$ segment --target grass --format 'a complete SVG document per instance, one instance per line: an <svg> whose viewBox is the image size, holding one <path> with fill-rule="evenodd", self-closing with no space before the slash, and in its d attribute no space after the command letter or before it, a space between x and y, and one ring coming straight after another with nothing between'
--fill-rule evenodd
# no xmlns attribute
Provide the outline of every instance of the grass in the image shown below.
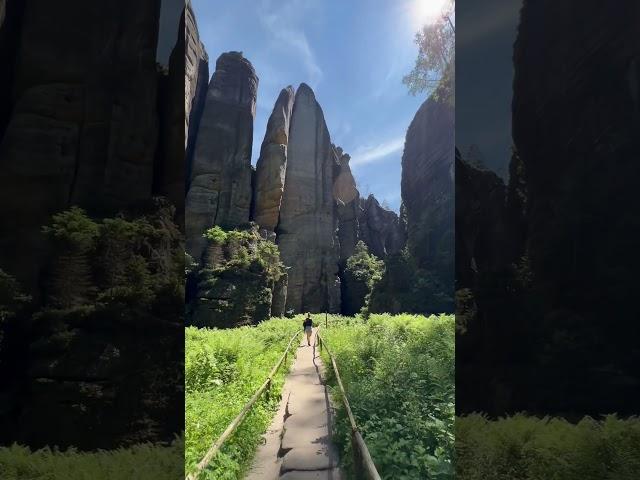
<svg viewBox="0 0 640 480"><path fill-rule="evenodd" d="M357 423L382 478L398 480L453 479L454 437L454 358L455 354L454 319L452 315L431 316L379 314L370 316L368 322L360 318L331 317L329 329L320 329L321 334L334 355ZM342 466L349 476L354 477L349 425L331 369L327 376L337 407L335 441L341 449ZM324 363L330 365L327 353L323 351Z"/></svg>
<svg viewBox="0 0 640 480"><path fill-rule="evenodd" d="M183 447L182 440L177 440L172 446L161 446L149 444L143 444L128 448L107 451L103 450L95 452L79 452L73 449L62 451L47 448L33 451L26 447L17 445L0 448L0 479L5 480L69 480L127 480L131 479L152 480L173 480L185 477L182 465Z"/></svg>
<svg viewBox="0 0 640 480"><path fill-rule="evenodd" d="M221 330L211 329L186 328L185 388L185 469L189 473L206 452L212 443L226 428L265 380L273 367L283 353L292 335L301 329L302 317L293 319L273 319L261 323L257 326ZM292 362L293 355L289 355L287 364L280 369L273 382L269 399L263 395L236 431L225 443L210 465L199 478L221 480L239 480L248 467L263 434L270 423L279 403L284 378Z"/></svg>
<svg viewBox="0 0 640 480"><path fill-rule="evenodd" d="M621 419L612 414L601 420L586 417L576 424L572 424L561 418L539 418L520 414L492 421L481 415L476 414L457 418L456 423L456 478L467 480L479 480L489 478L496 480L632 480L639 478L640 466L640 417Z"/></svg>

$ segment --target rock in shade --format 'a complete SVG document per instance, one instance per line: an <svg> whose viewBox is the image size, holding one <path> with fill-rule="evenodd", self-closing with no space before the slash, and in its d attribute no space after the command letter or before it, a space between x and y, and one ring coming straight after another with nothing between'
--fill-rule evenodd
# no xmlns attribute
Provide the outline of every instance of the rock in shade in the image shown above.
<svg viewBox="0 0 640 480"><path fill-rule="evenodd" d="M276 233L283 263L290 268L289 273L286 309L301 312L339 311L340 285L338 275L338 241L335 233L336 227L335 204L333 193L333 179L336 159L322 111L311 88L305 84L301 84L295 96L290 128L285 186L280 211L280 218Z"/></svg>
<svg viewBox="0 0 640 480"><path fill-rule="evenodd" d="M423 103L411 123L407 132L402 160L402 174L401 189L403 205L406 212L409 252L416 260L418 267L432 272L441 283L447 294L453 297L454 287L454 128L454 108L449 102L436 99L432 96Z"/></svg>
<svg viewBox="0 0 640 480"><path fill-rule="evenodd" d="M285 184L285 174L287 162L287 150L290 121L294 98L294 87L289 86L281 91L267 124L266 133L261 147L260 156L257 162L254 195L255 208L254 213L254 221L262 228L270 232L275 231L278 221L282 196Z"/></svg>
<svg viewBox="0 0 640 480"><path fill-rule="evenodd" d="M381 259L399 252L404 248L406 241L406 237L405 226L396 213L383 207L373 195L369 195L367 199L360 199L359 220L359 236L366 244L370 252Z"/></svg>
<svg viewBox="0 0 640 480"><path fill-rule="evenodd" d="M186 214L185 223L187 251L197 260L201 257L205 244L201 234L215 224L225 228L232 228L248 223L251 201L251 180L252 174L251 157L258 79L251 63L238 52L229 52L221 55L216 62L216 70L212 77L198 131L189 188L186 199Z"/></svg>
<svg viewBox="0 0 640 480"><path fill-rule="evenodd" d="M184 97L185 159L186 166L185 177L189 181L194 149L197 136L199 123L205 103L209 78L209 69L208 56L204 46L200 39L197 24L190 0L186 2L183 15L185 44L184 55Z"/></svg>

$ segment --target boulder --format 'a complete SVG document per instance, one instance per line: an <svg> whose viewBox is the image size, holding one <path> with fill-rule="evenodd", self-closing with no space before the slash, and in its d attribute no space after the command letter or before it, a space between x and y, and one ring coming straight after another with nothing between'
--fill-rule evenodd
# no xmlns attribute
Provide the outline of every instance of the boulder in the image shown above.
<svg viewBox="0 0 640 480"><path fill-rule="evenodd" d="M291 114L294 98L294 88L289 86L281 91L268 122L264 139L262 144L259 158L256 165L256 175L254 185L254 221L262 228L270 232L274 232L278 222L281 202L285 183L285 174L287 162L287 149Z"/></svg>
<svg viewBox="0 0 640 480"><path fill-rule="evenodd" d="M201 234L215 224L227 229L246 224L249 220L252 193L251 188L251 156L258 78L251 63L238 52L229 52L221 55L216 62L216 70L210 83L203 113L200 122L186 202L185 230L187 251L197 260L201 257L205 244Z"/></svg>
<svg viewBox="0 0 640 480"><path fill-rule="evenodd" d="M276 231L278 244L283 263L290 268L286 308L297 313L306 312L339 311L339 298L340 294L338 274L339 245L335 232L337 225L333 192L333 181L336 159L322 110L311 88L305 84L301 84L295 96L290 126L285 185L280 211L280 220Z"/></svg>

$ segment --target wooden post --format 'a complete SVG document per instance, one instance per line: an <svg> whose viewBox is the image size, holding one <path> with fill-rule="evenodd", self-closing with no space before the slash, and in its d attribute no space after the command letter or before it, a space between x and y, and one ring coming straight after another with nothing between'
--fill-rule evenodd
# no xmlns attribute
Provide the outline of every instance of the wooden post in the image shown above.
<svg viewBox="0 0 640 480"><path fill-rule="evenodd" d="M328 328L328 315L326 311L325 314L325 328Z"/></svg>
<svg viewBox="0 0 640 480"><path fill-rule="evenodd" d="M365 480L363 473L362 463L359 449L359 445L356 438L356 431L352 429L351 436L351 441L353 460L354 475L356 480Z"/></svg>

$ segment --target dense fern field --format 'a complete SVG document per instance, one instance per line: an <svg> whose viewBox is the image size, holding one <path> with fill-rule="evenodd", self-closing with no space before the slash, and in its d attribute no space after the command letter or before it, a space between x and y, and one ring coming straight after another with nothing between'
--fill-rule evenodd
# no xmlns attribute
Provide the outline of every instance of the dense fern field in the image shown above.
<svg viewBox="0 0 640 480"><path fill-rule="evenodd" d="M382 478L391 480L446 479L453 478L455 367L454 317L450 315L432 316L372 314L366 322L363 318L330 317L328 328L321 327L320 334L333 353L357 423ZM331 367L326 370L337 410L334 441L340 445L343 467L349 476L353 476L353 471L349 424ZM324 349L323 358L326 365L332 365Z"/></svg>
<svg viewBox="0 0 640 480"><path fill-rule="evenodd" d="M639 478L640 466L640 418L621 419L612 414L599 421L586 416L577 425L560 418L539 418L520 414L492 421L481 415L470 415L456 419L456 430L457 478L468 480L483 480L489 478L496 480L633 480Z"/></svg>
<svg viewBox="0 0 640 480"><path fill-rule="evenodd" d="M237 415L266 378L284 351L292 335L301 329L302 317L294 319L272 319L253 327L244 327L222 330L190 327L186 329L185 344L185 470L189 473L211 445ZM274 379L268 399L264 394L236 431L225 443L210 465L200 477L219 480L240 479L251 461L252 457L278 406L285 375L292 362L292 354Z"/></svg>
<svg viewBox="0 0 640 480"><path fill-rule="evenodd" d="M183 452L182 440L176 440L172 446L164 446L145 444L110 451L80 452L73 449L62 451L48 448L34 451L22 446L14 445L10 447L0 448L0 479L5 480L67 480L71 479L94 480L127 480L131 479L150 480L172 480L183 478L184 472L180 465Z"/></svg>

